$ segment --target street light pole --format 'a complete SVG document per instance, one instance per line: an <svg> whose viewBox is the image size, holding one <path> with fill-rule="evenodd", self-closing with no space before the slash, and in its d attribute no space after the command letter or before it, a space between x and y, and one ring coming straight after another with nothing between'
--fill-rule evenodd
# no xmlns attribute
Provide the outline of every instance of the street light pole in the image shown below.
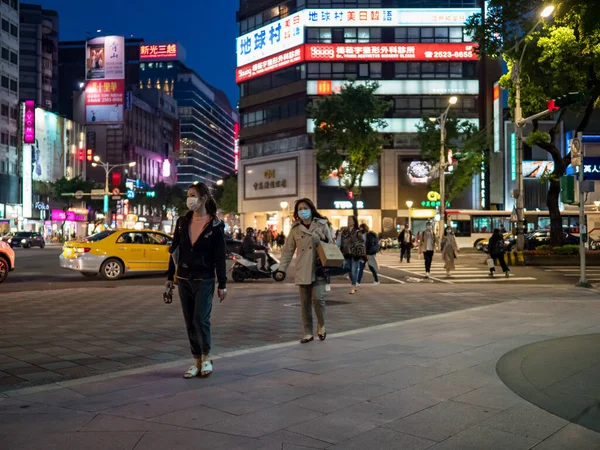
<svg viewBox="0 0 600 450"><path fill-rule="evenodd" d="M408 221L409 229L412 230L412 216L411 212L412 212L413 201L409 200L405 202L408 208Z"/></svg>
<svg viewBox="0 0 600 450"><path fill-rule="evenodd" d="M102 162L99 156L94 156L94 162L92 162L92 167L101 166L105 171L105 209L105 223L110 224L109 216L108 211L108 195L110 195L109 186L109 176L112 171L117 168L124 167L133 167L137 164L135 161L124 164L118 164L112 165L107 162Z"/></svg>

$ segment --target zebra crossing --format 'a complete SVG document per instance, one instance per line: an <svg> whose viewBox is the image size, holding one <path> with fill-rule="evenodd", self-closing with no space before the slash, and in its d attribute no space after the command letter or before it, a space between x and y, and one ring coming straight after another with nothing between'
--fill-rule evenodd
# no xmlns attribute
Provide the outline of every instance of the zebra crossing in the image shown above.
<svg viewBox="0 0 600 450"><path fill-rule="evenodd" d="M575 266L545 266L541 268L547 272L555 273L558 275L562 275L570 281L577 282L580 276L580 268ZM592 267L586 266L586 278L591 282L600 282L600 267Z"/></svg>
<svg viewBox="0 0 600 450"><path fill-rule="evenodd" d="M451 277L447 277L443 262L439 254L436 254L432 263L431 272L431 276L434 281L450 284L485 283L498 283L536 280L535 277L516 276L511 273L510 278L505 278L501 271L500 267L497 267L495 277L491 278L487 266L483 265L469 264L461 262L461 258L458 259ZM376 256L380 265L386 268L405 272L414 277L425 277L425 272L424 258L418 259L418 255L413 255L410 263L403 262L399 263L399 253L386 253ZM600 278L600 267L598 274Z"/></svg>

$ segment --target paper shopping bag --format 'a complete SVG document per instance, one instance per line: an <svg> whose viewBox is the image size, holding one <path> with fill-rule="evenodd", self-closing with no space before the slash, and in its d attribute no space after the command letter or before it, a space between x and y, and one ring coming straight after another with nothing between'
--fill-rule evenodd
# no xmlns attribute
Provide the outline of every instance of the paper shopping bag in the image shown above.
<svg viewBox="0 0 600 450"><path fill-rule="evenodd" d="M344 262L344 258L341 251L335 244L321 242L317 249L318 256L322 266L325 268L330 267L341 267Z"/></svg>

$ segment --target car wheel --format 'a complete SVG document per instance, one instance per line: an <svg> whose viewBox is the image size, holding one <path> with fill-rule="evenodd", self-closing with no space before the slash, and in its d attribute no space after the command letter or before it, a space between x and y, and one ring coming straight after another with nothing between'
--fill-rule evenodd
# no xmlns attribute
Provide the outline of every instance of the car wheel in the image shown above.
<svg viewBox="0 0 600 450"><path fill-rule="evenodd" d="M82 275L86 277L94 277L98 275L98 272L81 272Z"/></svg>
<svg viewBox="0 0 600 450"><path fill-rule="evenodd" d="M31 242L27 242L24 246L24 248L27 248L28 249L32 247L32 246Z"/></svg>
<svg viewBox="0 0 600 450"><path fill-rule="evenodd" d="M7 278L9 270L9 265L8 261L4 258L0 256L0 283L4 282Z"/></svg>
<svg viewBox="0 0 600 450"><path fill-rule="evenodd" d="M124 267L122 263L117 259L111 258L104 262L101 267L101 272L104 278L108 280L117 280L122 276L124 271Z"/></svg>
<svg viewBox="0 0 600 450"><path fill-rule="evenodd" d="M42 241L41 245L40 243L40 248L43 249L45 248L45 242Z"/></svg>
<svg viewBox="0 0 600 450"><path fill-rule="evenodd" d="M474 247L479 249L480 248L479 246L480 242L484 240L484 238L480 238L476 240L475 241L473 247L474 245Z"/></svg>

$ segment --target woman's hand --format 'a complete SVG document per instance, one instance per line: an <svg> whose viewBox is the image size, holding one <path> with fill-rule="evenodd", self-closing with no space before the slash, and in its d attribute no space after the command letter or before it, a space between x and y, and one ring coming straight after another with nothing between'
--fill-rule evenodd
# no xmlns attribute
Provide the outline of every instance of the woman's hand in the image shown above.
<svg viewBox="0 0 600 450"><path fill-rule="evenodd" d="M172 280L167 280L165 284L165 288L170 289L170 290L174 289L174 281Z"/></svg>

